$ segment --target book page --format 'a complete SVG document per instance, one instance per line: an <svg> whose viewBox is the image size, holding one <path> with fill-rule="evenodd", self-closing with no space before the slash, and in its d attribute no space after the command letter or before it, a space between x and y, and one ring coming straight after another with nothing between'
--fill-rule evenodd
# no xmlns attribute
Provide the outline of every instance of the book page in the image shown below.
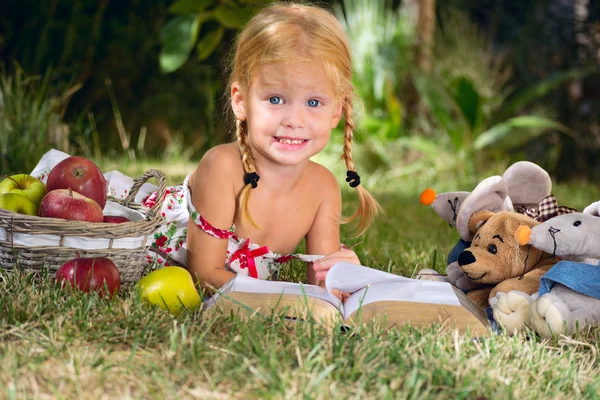
<svg viewBox="0 0 600 400"><path fill-rule="evenodd" d="M287 282L271 281L257 279L244 275L238 274L229 281L219 290L217 295L213 296L216 300L217 296L227 295L227 293L232 292L267 294L278 294L276 295L286 294L311 297L323 300L337 307L341 304L340 300L335 296L331 295L326 289L315 285L303 284Z"/></svg>
<svg viewBox="0 0 600 400"><path fill-rule="evenodd" d="M373 283L386 282L421 281L412 279L378 270L363 266L350 263L337 263L327 272L326 283L327 290L331 293L334 288L343 292L353 293Z"/></svg>
<svg viewBox="0 0 600 400"><path fill-rule="evenodd" d="M452 306L462 306L452 287L449 283L424 280L417 280L406 278L403 280L392 280L373 283L351 294L344 303L343 308L343 314L345 319L360 307L372 303L380 301L398 301L420 303L442 304Z"/></svg>

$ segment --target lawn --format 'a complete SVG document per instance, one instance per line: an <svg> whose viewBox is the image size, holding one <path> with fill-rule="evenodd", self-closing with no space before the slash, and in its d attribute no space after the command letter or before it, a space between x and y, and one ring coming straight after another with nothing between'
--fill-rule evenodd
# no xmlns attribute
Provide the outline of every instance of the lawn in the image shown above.
<svg viewBox="0 0 600 400"><path fill-rule="evenodd" d="M175 318L164 312L143 306L134 290L125 290L113 301L92 295L70 295L55 288L48 279L38 281L23 273L1 273L0 281L0 398L75 398L79 399L116 398L378 398L598 398L600 394L599 329L591 329L573 336L543 340L532 334L512 337L500 333L479 341L436 326L420 330L407 327L384 331L372 325L364 325L351 332L327 334L317 326L307 323L291 326L276 316L255 318L247 321L225 316L206 317L201 311L188 311ZM428 208L418 204L418 195L423 186L437 186L444 190L467 190L471 188L453 186L449 181L416 182L408 179L379 186L375 192L386 212L363 238L353 239L345 226L343 232L344 243L352 245L365 265L409 276L419 269L429 267L444 272L445 256L459 237ZM580 208L600 198L600 188L583 184L555 185L554 191L560 204ZM301 278L301 264L291 264L282 274L293 281ZM346 214L355 206L353 193L344 191ZM139 164L124 172L134 175L147 167ZM178 181L183 175L173 171L170 183Z"/></svg>

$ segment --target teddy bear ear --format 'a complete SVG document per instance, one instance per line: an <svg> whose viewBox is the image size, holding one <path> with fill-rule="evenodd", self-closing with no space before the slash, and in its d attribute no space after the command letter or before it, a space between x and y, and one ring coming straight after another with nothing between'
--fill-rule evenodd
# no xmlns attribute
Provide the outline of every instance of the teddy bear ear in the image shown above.
<svg viewBox="0 0 600 400"><path fill-rule="evenodd" d="M478 211L472 214L471 218L469 220L468 225L469 231L473 234L475 234L490 218L497 213L485 210L481 210L483 211Z"/></svg>
<svg viewBox="0 0 600 400"><path fill-rule="evenodd" d="M504 220L504 228L506 232L516 232L520 226L526 226L532 228L540 223L534 219L522 214L514 213L511 217Z"/></svg>
<svg viewBox="0 0 600 400"><path fill-rule="evenodd" d="M521 161L515 163L508 168L502 176L507 183L508 187L508 193L514 205L523 206L536 206L546 197L551 194L552 186L551 178L545 170L534 163L526 161Z"/></svg>
<svg viewBox="0 0 600 400"><path fill-rule="evenodd" d="M502 211L515 211L508 196L508 187L506 181L500 176L492 176L481 181L473 191L465 198L460 207L457 216L456 227L462 239L468 242L472 240L475 234L469 229L469 222L472 215L478 211L490 211L494 213Z"/></svg>

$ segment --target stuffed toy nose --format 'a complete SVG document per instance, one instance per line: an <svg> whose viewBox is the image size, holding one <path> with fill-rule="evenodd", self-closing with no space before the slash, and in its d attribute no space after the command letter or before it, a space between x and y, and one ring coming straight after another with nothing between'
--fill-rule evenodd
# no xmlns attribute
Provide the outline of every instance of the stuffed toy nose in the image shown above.
<svg viewBox="0 0 600 400"><path fill-rule="evenodd" d="M476 260L475 256L469 251L465 249L460 255L457 260L459 265L462 266L471 264L475 262Z"/></svg>
<svg viewBox="0 0 600 400"><path fill-rule="evenodd" d="M421 193L420 198L420 203L424 205L430 205L434 202L436 197L436 193L433 189L429 188L427 188Z"/></svg>

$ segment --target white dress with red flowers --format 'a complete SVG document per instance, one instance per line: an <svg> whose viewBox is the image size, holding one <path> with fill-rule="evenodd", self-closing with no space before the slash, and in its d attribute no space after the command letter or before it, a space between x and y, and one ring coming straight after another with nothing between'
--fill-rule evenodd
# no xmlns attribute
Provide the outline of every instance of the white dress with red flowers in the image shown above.
<svg viewBox="0 0 600 400"><path fill-rule="evenodd" d="M216 238L229 240L225 263L226 269L256 278L266 279L279 270L281 264L293 259L303 259L301 254L290 254L284 255L272 252L265 246L261 246L245 238L238 237L235 233L235 225L226 230L217 228L213 226L201 216L192 204L191 193L188 183L190 175L188 175L181 186L168 187L162 209L162 216L165 222L154 235L154 240L147 258L149 262L155 262L161 265L168 265L177 264L186 266L186 240L189 217L193 220L198 227L208 234ZM156 191L142 202L147 208L152 206L156 199Z"/></svg>

